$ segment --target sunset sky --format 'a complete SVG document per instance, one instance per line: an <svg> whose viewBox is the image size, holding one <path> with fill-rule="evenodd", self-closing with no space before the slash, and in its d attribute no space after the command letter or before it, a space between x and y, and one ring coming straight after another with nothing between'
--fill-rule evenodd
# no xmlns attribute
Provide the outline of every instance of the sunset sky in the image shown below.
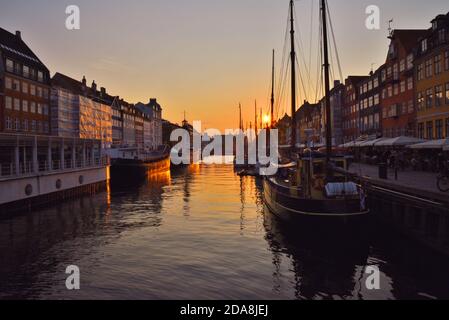
<svg viewBox="0 0 449 320"><path fill-rule="evenodd" d="M148 101L150 97L157 97L164 109L163 118L180 123L185 109L189 120L202 120L204 127L223 129L238 126L238 103L243 103L246 120L253 120L254 99L267 111L271 72L271 50L276 49L278 55L277 68L279 68L287 19L288 0L130 0L126 1L110 0L37 0L33 1L19 0L12 1L0 0L0 26L10 31L21 30L23 38L50 69L51 73L60 72L80 80L84 74L90 84L94 79L99 86L105 86L110 94L121 96L131 102ZM344 76L368 74L374 62L378 67L384 62L388 43L387 34L388 20L394 18L393 28L428 28L432 19L438 14L449 12L448 0L368 0L328 0L332 16ZM314 22L318 17L318 0L301 0L295 2L302 41L307 49L305 55L308 61L311 29L311 3L315 3ZM65 8L69 5L79 5L81 12L81 31L68 31L65 27ZM365 8L369 5L378 5L381 10L381 30L373 31L365 29ZM316 47L317 26L313 26L313 48Z"/></svg>

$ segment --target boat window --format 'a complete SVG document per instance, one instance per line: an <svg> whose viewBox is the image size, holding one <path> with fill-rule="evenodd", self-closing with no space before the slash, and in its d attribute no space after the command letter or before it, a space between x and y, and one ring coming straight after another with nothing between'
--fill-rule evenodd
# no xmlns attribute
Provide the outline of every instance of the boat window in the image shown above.
<svg viewBox="0 0 449 320"><path fill-rule="evenodd" d="M345 162L343 161L338 161L337 160L336 165L338 168L343 168L344 170L345 166Z"/></svg>
<svg viewBox="0 0 449 320"><path fill-rule="evenodd" d="M319 162L321 163L314 163L313 166L313 174L315 175L319 175L324 173L324 168L323 163Z"/></svg>

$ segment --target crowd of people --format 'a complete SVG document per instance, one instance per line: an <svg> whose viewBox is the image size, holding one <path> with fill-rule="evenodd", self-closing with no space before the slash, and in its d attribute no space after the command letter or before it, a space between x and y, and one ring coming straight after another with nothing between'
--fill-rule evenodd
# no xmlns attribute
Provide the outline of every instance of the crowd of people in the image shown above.
<svg viewBox="0 0 449 320"><path fill-rule="evenodd" d="M416 150L405 148L391 148L385 149L368 148L364 149L353 149L354 160L357 162L365 163L373 165L387 164L389 168L405 171L405 170L424 171L437 173L447 170L449 163L449 152L444 152L441 150L433 150L429 149L425 150Z"/></svg>

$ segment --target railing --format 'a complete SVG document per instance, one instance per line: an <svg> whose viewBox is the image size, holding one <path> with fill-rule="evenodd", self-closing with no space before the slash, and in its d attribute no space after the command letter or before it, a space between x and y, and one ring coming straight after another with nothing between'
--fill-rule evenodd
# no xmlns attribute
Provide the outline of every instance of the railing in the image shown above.
<svg viewBox="0 0 449 320"><path fill-rule="evenodd" d="M93 168L106 166L110 165L109 157L98 157L96 158L89 158L84 161L78 159L75 161L71 160L64 160L64 168L62 168L60 160L53 160L50 168L48 161L38 161L37 166L37 172L35 172L33 162L19 162L19 169L17 172L15 163L0 163L0 178L11 177L25 176L32 175L38 173L64 172L65 171L87 168Z"/></svg>

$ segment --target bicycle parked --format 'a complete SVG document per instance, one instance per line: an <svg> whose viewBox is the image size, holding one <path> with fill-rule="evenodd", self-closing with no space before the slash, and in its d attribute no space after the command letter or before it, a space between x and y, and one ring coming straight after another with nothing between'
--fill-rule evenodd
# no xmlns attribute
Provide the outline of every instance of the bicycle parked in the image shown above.
<svg viewBox="0 0 449 320"><path fill-rule="evenodd" d="M437 185L438 189L442 192L449 192L449 160L446 164L445 168L443 168L437 178Z"/></svg>

